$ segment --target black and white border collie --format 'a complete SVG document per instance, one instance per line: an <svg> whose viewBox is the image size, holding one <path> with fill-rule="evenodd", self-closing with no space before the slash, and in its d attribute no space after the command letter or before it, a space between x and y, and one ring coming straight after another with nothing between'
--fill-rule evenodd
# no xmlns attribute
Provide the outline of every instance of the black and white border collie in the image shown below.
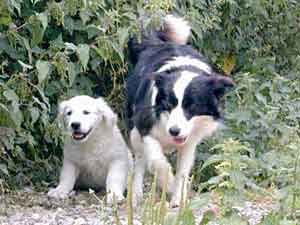
<svg viewBox="0 0 300 225"><path fill-rule="evenodd" d="M220 113L218 107L220 99L224 94L227 87L233 87L233 81L229 78L218 74L214 72L203 56L187 44L191 29L187 22L169 14L164 20L164 29L157 31L151 31L146 35L144 34L140 43L135 39L129 40L129 51L131 60L135 67L128 79L126 87L127 95L127 119L131 145L135 154L135 166L133 184L134 204L141 200L143 192L143 178L146 169L157 176L160 187L167 185L169 193L171 193L171 206L178 206L182 198L185 199L187 194L187 181L194 161L196 145L204 138L212 135L220 125ZM165 154L176 149L177 153L177 165L175 179Z"/></svg>

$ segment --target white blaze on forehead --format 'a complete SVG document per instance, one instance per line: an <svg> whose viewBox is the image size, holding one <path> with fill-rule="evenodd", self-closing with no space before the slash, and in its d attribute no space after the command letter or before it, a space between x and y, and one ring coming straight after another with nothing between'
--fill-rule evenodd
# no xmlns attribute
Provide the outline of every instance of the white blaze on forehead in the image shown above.
<svg viewBox="0 0 300 225"><path fill-rule="evenodd" d="M193 78L197 77L199 75L197 74L192 72L186 71L182 71L181 74L180 78L175 82L173 90L177 99L178 99L178 107L179 105L181 108L181 104L184 94L184 92L186 88Z"/></svg>
<svg viewBox="0 0 300 225"><path fill-rule="evenodd" d="M183 66L193 66L207 73L211 73L211 67L207 64L198 59L194 58L192 58L189 56L177 56L179 57L175 57L160 68L157 72L161 72L172 69L173 68L177 68Z"/></svg>
<svg viewBox="0 0 300 225"><path fill-rule="evenodd" d="M182 102L184 95L185 90L189 84L192 80L194 78L198 76L198 74L187 71L182 71L181 74L180 78L176 81L174 85L173 90L178 101L178 105L171 111L167 125L167 132L171 127L175 126L180 128L180 135L178 136L187 136L189 135L191 131L193 126L193 122L192 120L188 121L185 116L184 113L182 106Z"/></svg>
<svg viewBox="0 0 300 225"><path fill-rule="evenodd" d="M153 107L155 104L156 97L158 93L158 89L157 88L154 84L154 82L150 85L152 86L152 90L151 103Z"/></svg>

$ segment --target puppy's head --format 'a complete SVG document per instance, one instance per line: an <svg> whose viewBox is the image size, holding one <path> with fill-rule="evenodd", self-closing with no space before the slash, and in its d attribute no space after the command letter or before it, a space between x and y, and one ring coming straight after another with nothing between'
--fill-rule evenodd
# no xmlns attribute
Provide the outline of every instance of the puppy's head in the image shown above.
<svg viewBox="0 0 300 225"><path fill-rule="evenodd" d="M233 82L230 78L216 74L208 76L206 75L201 75L187 71L182 71L176 74L159 75L155 77L155 82L157 90L157 95L155 99L155 104L158 112L167 115L166 125L166 131L173 140L175 144L181 145L184 144L195 128L196 129L202 129L202 133L207 136L205 133L211 134L217 128L216 121L220 118L219 105L220 99L224 94L227 88L233 86Z"/></svg>
<svg viewBox="0 0 300 225"><path fill-rule="evenodd" d="M107 126L112 127L116 122L116 116L108 106L105 101L101 98L96 99L88 96L77 96L65 101L61 102L59 106L59 115L63 118L64 126L67 132L72 138L75 141L81 143L87 141L89 137L93 134L93 131L99 128L99 125L103 123Z"/></svg>

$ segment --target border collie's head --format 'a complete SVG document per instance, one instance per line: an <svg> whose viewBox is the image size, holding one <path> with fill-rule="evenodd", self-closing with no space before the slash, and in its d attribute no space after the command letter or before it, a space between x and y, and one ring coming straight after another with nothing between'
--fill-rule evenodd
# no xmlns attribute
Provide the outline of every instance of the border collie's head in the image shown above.
<svg viewBox="0 0 300 225"><path fill-rule="evenodd" d="M190 135L194 127L196 121L203 121L208 118L212 120L217 120L220 118L219 105L220 98L224 95L226 88L233 86L233 82L230 78L216 74L212 75L208 75L205 73L199 75L199 74L188 71L179 71L181 72L165 73L154 75L155 85L153 88L154 96L152 104L156 107L156 116L159 118L162 113L167 114L168 118L166 124L166 131L172 138L175 144L181 145L185 143L187 139Z"/></svg>

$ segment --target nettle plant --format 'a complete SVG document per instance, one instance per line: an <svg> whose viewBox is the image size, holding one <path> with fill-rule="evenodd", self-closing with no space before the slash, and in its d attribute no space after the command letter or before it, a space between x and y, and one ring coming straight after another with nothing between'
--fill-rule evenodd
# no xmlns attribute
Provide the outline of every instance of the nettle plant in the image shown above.
<svg viewBox="0 0 300 225"><path fill-rule="evenodd" d="M257 1L217 0L160 1L156 0L145 1L83 0L48 1L40 0L5 0L0 2L0 152L0 187L43 183L47 185L52 182L60 160L62 145L62 139L56 118L56 110L58 103L64 99L78 94L101 95L105 97L121 117L121 126L125 129L122 122L123 117L122 110L124 97L123 86L129 67L126 50L128 39L135 34L140 35L141 28L157 27L166 13L171 12L184 17L191 23L193 35L190 43L206 56L217 71L232 77L236 83L235 89L226 96L224 111L225 119L225 129L199 147L194 173L194 186L200 186L200 190L218 191L228 197L231 193L268 192L288 206L286 215L297 216L294 209L299 208L298 173L298 165L300 113L300 26L300 2L292 0Z"/></svg>
<svg viewBox="0 0 300 225"><path fill-rule="evenodd" d="M128 65L125 57L127 42L130 36L136 33L140 33L141 23L145 27L155 24L160 24L160 18L171 6L169 2L151 1L146 4L143 0L130 5L127 1L104 1L96 0L86 1L68 0L64 1L20 0L3 0L0 4L0 114L1 137L0 142L0 166L1 182L6 184L15 185L47 184L53 181L53 176L57 171L62 149L62 136L56 118L57 103L73 95L85 94L93 96L98 95L105 96L122 118L123 95L123 83L128 70Z"/></svg>

